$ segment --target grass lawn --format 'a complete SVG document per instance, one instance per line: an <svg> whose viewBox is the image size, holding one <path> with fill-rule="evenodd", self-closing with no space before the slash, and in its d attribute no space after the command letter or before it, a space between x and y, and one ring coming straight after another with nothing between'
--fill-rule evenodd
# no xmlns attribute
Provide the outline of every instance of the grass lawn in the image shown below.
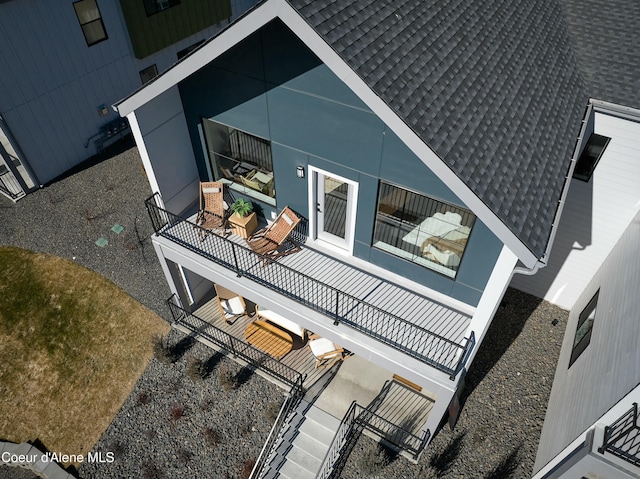
<svg viewBox="0 0 640 479"><path fill-rule="evenodd" d="M161 318L141 305L107 279L68 260L11 247L0 247L0 439L17 442L38 439L51 451L66 454L86 454L97 441L125 400L151 358L151 336L157 333L165 333L170 328Z"/></svg>

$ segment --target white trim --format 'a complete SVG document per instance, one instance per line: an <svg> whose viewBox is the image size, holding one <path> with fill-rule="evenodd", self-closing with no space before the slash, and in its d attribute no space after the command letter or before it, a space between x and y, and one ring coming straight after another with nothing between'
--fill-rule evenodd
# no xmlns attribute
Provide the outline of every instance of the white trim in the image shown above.
<svg viewBox="0 0 640 479"><path fill-rule="evenodd" d="M183 286L186 293L188 297L189 302L189 306L195 303L195 301L192 294L190 285L184 272L182 265L178 263L177 265L178 267L179 274L183 283Z"/></svg>
<svg viewBox="0 0 640 479"><path fill-rule="evenodd" d="M355 237L355 230L359 183L353 180L345 178L330 172L308 164L309 206L309 238L314 244L338 254L352 256L354 247ZM317 223L317 212L316 205L318 188L317 179L318 174L340 180L348 184L349 188L347 199L347 220L345 235L345 241L347 244L347 248L343 248L318 237L319 231L316 231Z"/></svg>
<svg viewBox="0 0 640 479"><path fill-rule="evenodd" d="M129 113L127 116L128 121L140 155L142 163L153 193L160 193L159 187L144 140L134 111ZM160 201L162 202L161 196Z"/></svg>
<svg viewBox="0 0 640 479"><path fill-rule="evenodd" d="M210 163L210 158L207 144L204 135L203 127L201 122L197 125L200 142L204 157L209 181L215 181L214 178Z"/></svg>
<svg viewBox="0 0 640 479"><path fill-rule="evenodd" d="M539 260L528 248L502 221L411 129L346 63L285 0L267 0L221 33L212 41L205 45L150 84L114 106L122 116L138 108L213 60L270 21L278 17L319 57L321 61L363 101L464 203L504 243L516 254L525 266L532 268Z"/></svg>

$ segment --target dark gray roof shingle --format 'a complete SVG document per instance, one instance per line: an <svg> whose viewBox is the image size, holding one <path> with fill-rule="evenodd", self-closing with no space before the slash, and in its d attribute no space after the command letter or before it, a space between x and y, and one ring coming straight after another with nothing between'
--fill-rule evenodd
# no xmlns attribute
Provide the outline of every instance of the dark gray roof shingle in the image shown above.
<svg viewBox="0 0 640 479"><path fill-rule="evenodd" d="M590 96L596 99L634 108L640 108L640 2L635 0L565 0L560 0L567 22L568 28L582 74Z"/></svg>
<svg viewBox="0 0 640 479"><path fill-rule="evenodd" d="M287 0L366 83L475 193L538 258L545 251L588 97L577 69L560 8L554 0L486 0L475 2L464 0Z"/></svg>

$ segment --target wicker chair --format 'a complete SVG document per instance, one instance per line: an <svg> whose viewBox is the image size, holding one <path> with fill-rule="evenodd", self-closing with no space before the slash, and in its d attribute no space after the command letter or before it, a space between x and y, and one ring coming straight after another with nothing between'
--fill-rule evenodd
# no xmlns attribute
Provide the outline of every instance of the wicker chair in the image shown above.
<svg viewBox="0 0 640 479"><path fill-rule="evenodd" d="M231 324L238 318L247 315L247 311L246 304L243 297L232 291L215 283L214 287L216 291L216 298L220 313L227 324Z"/></svg>
<svg viewBox="0 0 640 479"><path fill-rule="evenodd" d="M267 262L278 258L282 256L294 253L300 251L300 247L292 242L289 237L300 221L300 219L289 207L285 207L271 224L247 238L247 244L251 249L264 257L263 266ZM285 242L293 244L293 248L281 249Z"/></svg>
<svg viewBox="0 0 640 479"><path fill-rule="evenodd" d="M196 224L201 227L198 231L201 241L204 241L209 231L217 232L222 231L225 235L229 233L226 230L227 216L228 214L225 208L223 182L200 182L200 206L196 221Z"/></svg>

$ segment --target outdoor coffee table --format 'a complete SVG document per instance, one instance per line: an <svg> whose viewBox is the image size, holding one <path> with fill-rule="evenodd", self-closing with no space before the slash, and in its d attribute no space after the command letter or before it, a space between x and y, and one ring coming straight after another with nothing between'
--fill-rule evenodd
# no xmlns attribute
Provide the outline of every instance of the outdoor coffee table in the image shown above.
<svg viewBox="0 0 640 479"><path fill-rule="evenodd" d="M293 344L292 336L287 332L265 321L258 320L249 324L244 332L248 343L252 345L274 357L279 359L291 351Z"/></svg>

